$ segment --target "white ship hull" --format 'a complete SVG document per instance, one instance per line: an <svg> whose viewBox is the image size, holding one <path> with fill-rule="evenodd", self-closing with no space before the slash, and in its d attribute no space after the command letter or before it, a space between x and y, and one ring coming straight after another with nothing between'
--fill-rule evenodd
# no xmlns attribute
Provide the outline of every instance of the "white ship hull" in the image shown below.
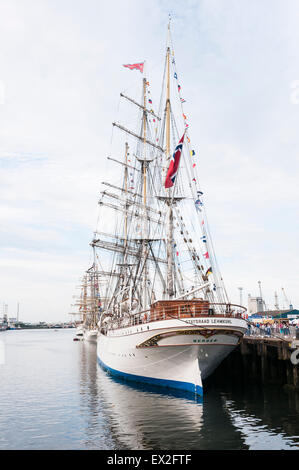
<svg viewBox="0 0 299 470"><path fill-rule="evenodd" d="M83 337L85 341L96 343L97 342L98 330L96 329L92 330L84 330Z"/></svg>
<svg viewBox="0 0 299 470"><path fill-rule="evenodd" d="M102 367L112 374L120 376L130 380L148 383L192 392L202 396L203 392L202 381L209 376L222 361L239 343L247 327L246 321L239 318L213 317L205 318L191 318L183 322L176 319L156 321L144 324L111 330L106 333L98 332L97 349L98 361Z"/></svg>

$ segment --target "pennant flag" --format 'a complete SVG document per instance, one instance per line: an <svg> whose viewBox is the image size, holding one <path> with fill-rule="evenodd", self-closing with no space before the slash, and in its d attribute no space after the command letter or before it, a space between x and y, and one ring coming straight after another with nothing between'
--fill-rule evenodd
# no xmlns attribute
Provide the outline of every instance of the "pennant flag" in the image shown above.
<svg viewBox="0 0 299 470"><path fill-rule="evenodd" d="M165 182L165 188L169 188L173 186L177 173L179 165L182 150L185 133L184 133L177 146L172 157L168 170Z"/></svg>
<svg viewBox="0 0 299 470"><path fill-rule="evenodd" d="M205 234L203 237L201 237L202 242L206 243L207 242Z"/></svg>
<svg viewBox="0 0 299 470"><path fill-rule="evenodd" d="M212 268L210 268L212 267L208 268L208 270L207 270L205 275L207 276L208 275L212 273Z"/></svg>
<svg viewBox="0 0 299 470"><path fill-rule="evenodd" d="M209 259L209 254L207 251L204 255L205 258L208 259Z"/></svg>
<svg viewBox="0 0 299 470"><path fill-rule="evenodd" d="M147 101L150 103L152 103L152 100L150 99Z"/></svg>
<svg viewBox="0 0 299 470"><path fill-rule="evenodd" d="M193 150L191 150L190 153L191 156L194 156L195 155L195 151Z"/></svg>
<svg viewBox="0 0 299 470"><path fill-rule="evenodd" d="M197 167L196 166L195 162L193 165L193 168Z"/></svg>
<svg viewBox="0 0 299 470"><path fill-rule="evenodd" d="M190 143L190 139L187 135L187 139L188 143Z"/></svg>
<svg viewBox="0 0 299 470"><path fill-rule="evenodd" d="M129 68L130 70L134 70L135 69L140 70L141 74L142 72L143 74L144 62L140 63L130 64L123 64L123 66Z"/></svg>
<svg viewBox="0 0 299 470"><path fill-rule="evenodd" d="M181 98L180 97L181 103L185 103L187 101L185 99Z"/></svg>
<svg viewBox="0 0 299 470"><path fill-rule="evenodd" d="M197 211L201 212L200 206L202 205L201 201L199 199L195 201L195 206Z"/></svg>
<svg viewBox="0 0 299 470"><path fill-rule="evenodd" d="M178 74L174 73L174 78L177 79L177 75Z"/></svg>
<svg viewBox="0 0 299 470"><path fill-rule="evenodd" d="M178 91L182 90L181 89L181 86L179 84L178 86Z"/></svg>
<svg viewBox="0 0 299 470"><path fill-rule="evenodd" d="M183 118L186 119L187 119L186 115L184 114L183 113Z"/></svg>

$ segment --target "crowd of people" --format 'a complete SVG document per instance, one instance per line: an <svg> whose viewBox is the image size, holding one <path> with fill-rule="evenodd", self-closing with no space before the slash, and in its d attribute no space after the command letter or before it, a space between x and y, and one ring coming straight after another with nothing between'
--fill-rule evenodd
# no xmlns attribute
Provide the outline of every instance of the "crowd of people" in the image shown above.
<svg viewBox="0 0 299 470"><path fill-rule="evenodd" d="M273 336L277 335L281 336L296 336L296 331L299 327L297 323L295 326L290 325L288 321L283 321L277 320L279 321L266 322L248 323L248 329L245 335L264 336Z"/></svg>

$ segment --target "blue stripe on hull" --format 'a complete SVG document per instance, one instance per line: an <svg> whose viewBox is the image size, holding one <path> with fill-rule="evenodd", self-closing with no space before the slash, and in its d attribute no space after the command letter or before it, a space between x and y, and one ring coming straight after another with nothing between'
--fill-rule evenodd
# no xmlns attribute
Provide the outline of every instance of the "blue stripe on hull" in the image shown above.
<svg viewBox="0 0 299 470"><path fill-rule="evenodd" d="M119 371L115 369L109 367L104 363L97 357L99 365L105 370L114 375L125 379L131 381L140 382L163 387L177 389L185 391L191 392L202 397L203 395L203 389L201 386L193 384L194 383L175 381L177 380L170 380L141 376L127 373Z"/></svg>

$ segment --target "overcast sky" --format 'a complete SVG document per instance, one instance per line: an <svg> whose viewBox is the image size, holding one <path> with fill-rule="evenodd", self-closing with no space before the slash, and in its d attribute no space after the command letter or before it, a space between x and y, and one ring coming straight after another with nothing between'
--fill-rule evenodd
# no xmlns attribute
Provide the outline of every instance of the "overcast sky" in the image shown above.
<svg viewBox="0 0 299 470"><path fill-rule="evenodd" d="M80 275L91 265L90 241L96 224L100 183L108 169L106 160L111 144L111 123L117 119L120 91L136 88L141 76L139 72L123 69L122 64L146 60L151 83L158 89L163 70L168 13L172 14L172 33L181 86L184 91L193 147L199 156L198 167L209 221L220 269L232 301L239 302L239 287L243 287L244 303L249 295L258 295L258 280L262 282L266 303L273 308L275 289L282 307L281 286L295 307L299 307L299 58L299 0L109 0L0 0L0 221L1 225L0 288L0 317L3 303L8 304L9 316L15 316L18 301L21 319L28 321L67 320Z"/></svg>

